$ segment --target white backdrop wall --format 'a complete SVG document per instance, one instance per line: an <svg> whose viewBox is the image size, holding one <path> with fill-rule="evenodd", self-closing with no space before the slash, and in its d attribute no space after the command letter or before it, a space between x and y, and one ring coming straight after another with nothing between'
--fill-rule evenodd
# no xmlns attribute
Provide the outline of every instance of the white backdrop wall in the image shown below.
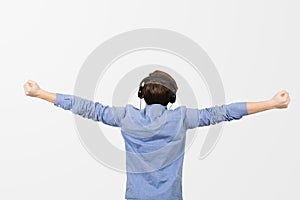
<svg viewBox="0 0 300 200"><path fill-rule="evenodd" d="M70 199L124 199L126 176L102 165L92 158L81 144L74 125L74 119L72 114L44 101L25 96L22 85L29 79L37 81L42 88L53 92L72 93L78 72L88 55L103 42L120 33L140 28L160 28L172 30L185 35L195 41L204 49L214 62L220 74L225 88L226 102L243 101L258 101L270 98L278 91L284 89L290 91L291 103L287 110L274 110L245 117L238 121L225 123L221 138L213 152L203 160L197 159L208 127L199 128L198 136L185 157L183 181L183 192L185 200L202 199L210 200L227 199L235 200L270 199L274 200L287 199L300 199L299 187L300 183L300 152L298 123L299 101L299 87L300 5L299 1L261 0L243 1L226 0L196 1L158 0L146 1L137 0L123 1L110 0L104 1L69 1L14 0L0 2L0 58L1 118L0 143L0 199L10 200L25 199L37 200ZM211 106L208 101L202 100L201 91L197 85L193 85L200 107ZM115 135L109 139L123 149L121 135ZM203 91L203 99L207 98L207 92Z"/></svg>

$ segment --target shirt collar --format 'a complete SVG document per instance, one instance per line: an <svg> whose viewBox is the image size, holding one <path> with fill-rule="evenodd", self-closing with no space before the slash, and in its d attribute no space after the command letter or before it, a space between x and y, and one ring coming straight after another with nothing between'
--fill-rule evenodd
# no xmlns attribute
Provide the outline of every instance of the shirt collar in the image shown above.
<svg viewBox="0 0 300 200"><path fill-rule="evenodd" d="M153 107L158 108L162 108L167 109L167 106L165 106L161 104L149 104L151 105L147 105L146 104L145 109L155 108Z"/></svg>

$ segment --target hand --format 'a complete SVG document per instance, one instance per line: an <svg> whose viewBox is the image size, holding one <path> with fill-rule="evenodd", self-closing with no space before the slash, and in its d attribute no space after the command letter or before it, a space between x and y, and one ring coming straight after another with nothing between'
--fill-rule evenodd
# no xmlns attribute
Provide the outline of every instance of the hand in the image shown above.
<svg viewBox="0 0 300 200"><path fill-rule="evenodd" d="M272 99L271 100L274 104L275 108L287 108L290 102L290 99L289 94L286 90L282 90L284 91L281 91L274 95Z"/></svg>
<svg viewBox="0 0 300 200"><path fill-rule="evenodd" d="M27 96L36 97L37 97L39 93L41 90L38 84L35 82L31 80L29 80L23 85L25 93Z"/></svg>

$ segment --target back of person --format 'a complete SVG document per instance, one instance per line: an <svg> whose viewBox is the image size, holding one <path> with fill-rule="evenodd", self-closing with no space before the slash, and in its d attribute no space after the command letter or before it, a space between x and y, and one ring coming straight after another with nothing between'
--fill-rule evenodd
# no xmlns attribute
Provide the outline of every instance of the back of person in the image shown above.
<svg viewBox="0 0 300 200"><path fill-rule="evenodd" d="M147 105L144 109L138 109L130 105L126 105L124 117L120 119L121 132L125 142L127 179L125 199L169 199L176 200L182 199L182 167L184 155L185 139L186 128L184 125L185 107L181 107L174 110L168 110L167 105L169 102L174 103L176 98L177 85L175 81L169 74L157 70L152 73L141 81L138 94L140 99L144 98Z"/></svg>
<svg viewBox="0 0 300 200"><path fill-rule="evenodd" d="M149 200L156 199L173 200L182 199L182 167L184 156L184 152L186 133L186 127L184 123L186 107L180 107L174 110L168 110L167 107L159 104L148 105L142 110L138 110L132 106L128 105L126 109L126 116L121 121L121 132L125 142L126 154L127 185L125 199L145 199Z"/></svg>

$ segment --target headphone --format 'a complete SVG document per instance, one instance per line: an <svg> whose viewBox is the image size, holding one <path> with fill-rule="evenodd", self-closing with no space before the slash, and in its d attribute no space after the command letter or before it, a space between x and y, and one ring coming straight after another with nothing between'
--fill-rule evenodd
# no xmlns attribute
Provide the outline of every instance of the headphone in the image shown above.
<svg viewBox="0 0 300 200"><path fill-rule="evenodd" d="M175 86L173 82L168 79L165 76L151 75L147 77L142 80L139 85L138 96L141 100L143 97L142 90L143 90L145 83L151 82L151 81L155 79L155 80L159 80L160 81L155 81L154 83L162 85L166 87L166 84L163 82L171 83L171 86L175 88L178 86ZM168 101L173 104L176 100L176 95L173 91L173 94L170 100ZM167 88L169 88L168 86Z"/></svg>

